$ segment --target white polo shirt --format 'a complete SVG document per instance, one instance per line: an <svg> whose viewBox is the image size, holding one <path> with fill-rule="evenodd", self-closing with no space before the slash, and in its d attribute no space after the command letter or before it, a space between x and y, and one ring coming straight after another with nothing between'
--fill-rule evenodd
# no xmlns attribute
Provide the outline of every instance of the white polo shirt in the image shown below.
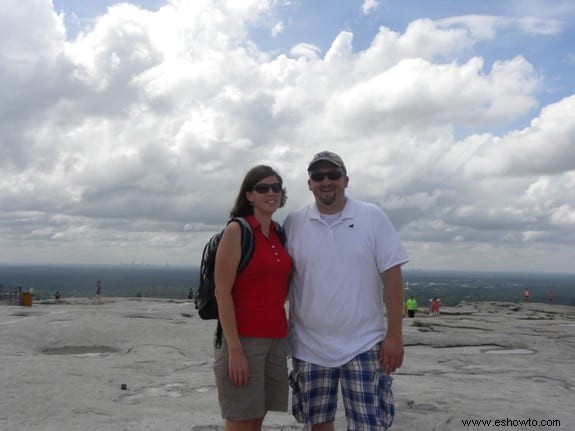
<svg viewBox="0 0 575 431"><path fill-rule="evenodd" d="M322 219L315 203L309 205L288 215L284 224L287 240L287 249L294 262L294 271L289 293L291 355L295 358L323 366L334 367L344 364L360 353L369 349L385 337L386 325L384 317L381 273L392 267L406 263L409 259L397 232L383 211L376 205L348 198L339 220L329 225Z"/></svg>

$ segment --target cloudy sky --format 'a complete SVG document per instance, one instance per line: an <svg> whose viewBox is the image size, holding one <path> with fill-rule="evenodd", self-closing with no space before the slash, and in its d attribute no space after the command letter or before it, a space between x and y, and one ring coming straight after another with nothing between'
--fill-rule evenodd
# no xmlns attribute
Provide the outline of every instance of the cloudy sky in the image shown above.
<svg viewBox="0 0 575 431"><path fill-rule="evenodd" d="M575 272L575 3L569 0L439 0L435 1L397 0L140 0L132 2L61 0L2 0L0 32L0 263L119 263L197 265L204 241L224 224L243 175L253 164L269 163L281 172L290 198L276 219L313 200L306 184L306 165L315 152L329 148L345 159L350 177L349 195L379 204L394 222L411 256L410 269L443 269Z"/></svg>

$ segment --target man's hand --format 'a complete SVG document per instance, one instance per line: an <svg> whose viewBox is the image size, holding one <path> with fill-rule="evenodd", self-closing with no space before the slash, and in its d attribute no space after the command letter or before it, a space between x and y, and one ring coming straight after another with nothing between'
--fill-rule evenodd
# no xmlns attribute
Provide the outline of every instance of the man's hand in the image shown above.
<svg viewBox="0 0 575 431"><path fill-rule="evenodd" d="M401 268L398 264L382 273L382 278L384 285L384 298L387 314L387 333L384 339L381 347L380 358L383 370L388 374L393 372L402 365L404 354L402 332L402 313L404 309L403 292L403 285Z"/></svg>
<svg viewBox="0 0 575 431"><path fill-rule="evenodd" d="M383 369L388 375L400 368L403 362L404 354L403 341L401 336L394 336L387 334L381 346L380 359Z"/></svg>

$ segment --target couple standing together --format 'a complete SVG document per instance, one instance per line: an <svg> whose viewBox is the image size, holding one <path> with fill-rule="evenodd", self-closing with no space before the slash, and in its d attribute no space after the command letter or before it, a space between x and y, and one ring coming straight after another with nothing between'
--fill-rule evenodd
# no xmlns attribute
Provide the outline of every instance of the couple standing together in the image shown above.
<svg viewBox="0 0 575 431"><path fill-rule="evenodd" d="M288 215L284 223L286 242L285 247L272 220L273 213L286 203L286 192L280 175L268 166L257 166L249 171L243 181L231 217L246 217L254 232L255 244L254 254L244 270L236 273L241 254L241 226L231 222L225 229L217 251L215 268L216 296L224 338L221 347L216 347L214 366L219 400L226 431L260 431L266 411L286 411L288 406L288 389L287 350L294 364L288 381L292 389L292 412L298 421L314 431L334 431L338 384L342 385L342 393L349 430L384 430L391 426L394 410L390 374L401 366L404 356L402 335L403 287L401 266L409 260L395 229L383 211L375 205L345 197L345 192L349 179L344 163L338 155L326 150L315 155L308 167L308 185L315 198L315 202ZM284 305L287 297L289 301L289 331ZM387 313L384 319L384 302Z"/></svg>

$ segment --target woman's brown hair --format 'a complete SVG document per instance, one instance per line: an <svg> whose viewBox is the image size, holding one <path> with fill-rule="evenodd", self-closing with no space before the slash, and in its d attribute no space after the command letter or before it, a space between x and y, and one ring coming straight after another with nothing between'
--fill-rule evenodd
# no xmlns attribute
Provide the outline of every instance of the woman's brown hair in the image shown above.
<svg viewBox="0 0 575 431"><path fill-rule="evenodd" d="M281 176L272 168L266 165L258 165L249 170L245 176L242 183L233 208L230 213L230 217L246 217L253 214L253 208L246 196L246 192L251 192L256 184L263 179L271 176L275 176L282 187L280 206L280 208L284 206L287 200L287 193L285 188L283 188L283 181Z"/></svg>

